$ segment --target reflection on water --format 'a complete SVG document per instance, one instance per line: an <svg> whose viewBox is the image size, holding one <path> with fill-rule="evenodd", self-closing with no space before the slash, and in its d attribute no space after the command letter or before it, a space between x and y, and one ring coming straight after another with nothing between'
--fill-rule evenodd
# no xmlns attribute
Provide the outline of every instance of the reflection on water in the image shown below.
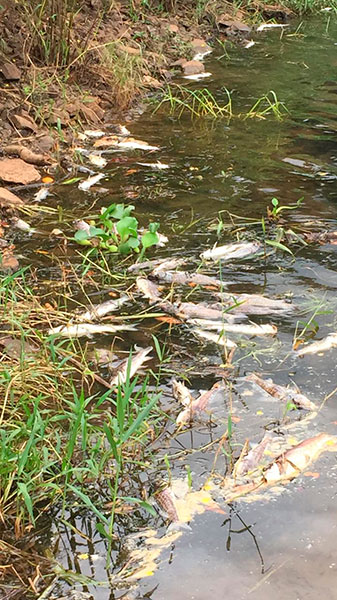
<svg viewBox="0 0 337 600"><path fill-rule="evenodd" d="M296 36L294 26L280 37L276 32L261 35L256 45L248 50L231 48L229 60L215 55L207 59L207 69L214 74L208 84L220 102L223 94L222 84L233 91L234 112L243 112L271 88L289 109L289 116L280 122L270 117L264 120L192 121L185 117L180 121L161 112L144 114L138 122L129 125L133 135L161 147L155 158L171 166L161 173L136 164L145 157L137 152L118 162L113 157L106 169L107 179L100 183L110 194L93 196L97 207L113 200L134 203L140 218L158 220L170 241L162 256L180 254L182 250L192 266L198 265L200 252L216 241L213 225L220 211L228 211L242 217L260 219L274 195L283 204L292 204L302 196L305 200L298 210L287 215L285 226L303 225L315 229L337 229L337 141L336 83L333 66L337 25L330 20L328 32L324 21L307 22ZM316 600L318 593L325 600L334 600L337 577L336 530L336 456L329 453L314 464L314 476L302 476L286 486L282 494L252 503L237 502L226 508L226 517L209 512L195 518L192 529L162 554L159 570L128 592L108 580L127 560L122 541L126 531L136 531L147 524L165 531L161 517L149 517L140 511L117 519L119 535L113 546L113 565L106 571L107 546L85 514L68 514L72 529L57 522L53 525L52 537L59 560L65 567L106 584L95 588L79 582L79 587L99 600L118 598L151 598L155 600L221 598L263 600ZM259 370L284 385L294 381L318 406L335 387L337 380L336 350L299 359L290 349L298 320L306 321L315 310L321 338L336 329L337 246L297 248L295 258L279 253L264 261L256 259L223 265L222 274L231 291L287 295L305 312L275 319L280 331L276 341L252 340L241 350L237 377L233 390L233 413L240 419L234 434L235 442L258 441L267 422L280 419L279 408L256 394L244 400L240 392L240 377L253 370ZM200 448L223 433L226 426L226 405L217 407L217 425L202 424L178 436L171 444L165 440L161 452L172 455L185 448ZM208 362L221 364L221 356L212 346L199 344L189 332L175 328L169 340L173 347L183 348L181 372L199 357L201 375ZM175 475L186 478L185 461L191 465L193 484L198 488L205 480L214 460L214 449L196 452L175 462ZM336 396L331 396L317 418L303 431L299 428L295 433L299 440L323 430L336 434ZM92 194L78 196L78 189L66 190L64 208L75 207L79 218L85 217L93 201ZM214 380L196 374L191 385L196 389L207 389ZM35 255L28 239L24 244L30 261L43 268L43 257ZM162 342L167 341L166 332L161 330L158 334ZM217 266L211 266L208 273L217 275ZM204 298L210 301L211 293L205 292Z"/></svg>

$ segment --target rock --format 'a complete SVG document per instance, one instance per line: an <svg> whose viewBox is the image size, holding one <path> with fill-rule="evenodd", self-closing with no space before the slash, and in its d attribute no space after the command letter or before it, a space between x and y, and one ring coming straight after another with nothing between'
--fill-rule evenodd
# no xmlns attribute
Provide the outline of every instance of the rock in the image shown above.
<svg viewBox="0 0 337 600"><path fill-rule="evenodd" d="M0 71L1 71L4 78L9 81L12 80L20 80L21 76L21 72L15 64L7 62L0 67Z"/></svg>
<svg viewBox="0 0 337 600"><path fill-rule="evenodd" d="M0 263L0 271L3 272L13 272L19 269L19 263L18 261L11 252L3 252Z"/></svg>
<svg viewBox="0 0 337 600"><path fill-rule="evenodd" d="M36 168L28 164L19 158L8 158L0 161L0 179L7 182L11 182L25 184L29 184L35 182L40 181L41 177L39 173Z"/></svg>
<svg viewBox="0 0 337 600"><path fill-rule="evenodd" d="M217 25L226 29L230 29L232 32L237 31L244 33L248 33L251 32L251 27L240 21L229 19L226 14L225 16L220 16L217 20Z"/></svg>
<svg viewBox="0 0 337 600"><path fill-rule="evenodd" d="M147 87L153 88L154 89L158 89L162 87L163 85L163 83L156 79L148 75L145 75L143 79L143 84Z"/></svg>
<svg viewBox="0 0 337 600"><path fill-rule="evenodd" d="M168 28L169 32L173 33L177 33L179 32L179 28L178 25L174 24L175 23L170 23L168 26Z"/></svg>
<svg viewBox="0 0 337 600"><path fill-rule="evenodd" d="M195 38L196 39L192 40L191 45L193 49L194 54L199 55L203 55L208 53L212 51L212 49L203 39Z"/></svg>
<svg viewBox="0 0 337 600"><path fill-rule="evenodd" d="M171 63L170 64L171 67L177 66L181 66L188 61L187 60L186 58L181 58Z"/></svg>
<svg viewBox="0 0 337 600"><path fill-rule="evenodd" d="M43 166L50 163L50 157L45 154L40 154L36 153L25 147L18 144L9 144L11 145L4 146L4 150L7 154L12 155L17 155L26 163L27 163L39 166Z"/></svg>
<svg viewBox="0 0 337 600"><path fill-rule="evenodd" d="M204 67L203 63L197 60L190 60L192 61L187 61L181 65L184 73L186 75L192 75L202 73L205 71L205 67Z"/></svg>
<svg viewBox="0 0 337 600"><path fill-rule="evenodd" d="M36 132L38 128L36 124L33 120L32 118L27 115L26 117L19 115L13 115L12 117L11 115L11 120L14 125L17 129L28 129L34 132Z"/></svg>
<svg viewBox="0 0 337 600"><path fill-rule="evenodd" d="M140 48L134 48L130 46L122 46L122 50L128 54L131 55L135 55L139 56L141 53L141 52Z"/></svg>
<svg viewBox="0 0 337 600"><path fill-rule="evenodd" d="M101 121L103 119L105 112L97 103L93 102L92 102L88 104L81 104L80 111L81 115L89 122L97 123Z"/></svg>
<svg viewBox="0 0 337 600"><path fill-rule="evenodd" d="M39 149L44 153L46 153L50 151L53 147L55 142L53 137L49 135L45 135L40 138L39 137L38 143Z"/></svg>
<svg viewBox="0 0 337 600"><path fill-rule="evenodd" d="M24 202L17 196L4 187L0 187L0 206L3 207L16 207L23 206Z"/></svg>

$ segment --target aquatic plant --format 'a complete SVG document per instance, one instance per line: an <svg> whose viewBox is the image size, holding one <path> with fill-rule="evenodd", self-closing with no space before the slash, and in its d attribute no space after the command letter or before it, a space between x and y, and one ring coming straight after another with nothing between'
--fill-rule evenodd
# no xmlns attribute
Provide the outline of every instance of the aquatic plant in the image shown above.
<svg viewBox="0 0 337 600"><path fill-rule="evenodd" d="M180 85L174 86L167 86L165 93L161 96L160 101L154 112L158 111L162 106L168 104L171 113L176 113L179 119L185 111L190 113L192 117L198 117L209 116L215 118L226 116L231 118L232 114L232 105L231 94L227 88L223 88L226 101L224 104L220 104L213 95L207 88L192 90Z"/></svg>

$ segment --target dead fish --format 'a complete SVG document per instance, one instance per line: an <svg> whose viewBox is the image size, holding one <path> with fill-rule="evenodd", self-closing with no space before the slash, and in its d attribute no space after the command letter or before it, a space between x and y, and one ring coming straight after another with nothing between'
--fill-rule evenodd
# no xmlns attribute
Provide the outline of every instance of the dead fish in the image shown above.
<svg viewBox="0 0 337 600"><path fill-rule="evenodd" d="M204 323L215 322L215 323L219 322L219 326L225 320L233 321L233 319L230 314L225 313L221 310L211 308L207 305L200 303L199 304L183 302L176 306L179 314L179 315L186 319L196 319L194 324L199 325L199 319L201 323ZM217 328L217 325L214 327Z"/></svg>
<svg viewBox="0 0 337 600"><path fill-rule="evenodd" d="M288 25L290 24L272 23L263 23L257 27L256 31L259 32L260 32L266 29L278 28L282 28L290 26Z"/></svg>
<svg viewBox="0 0 337 600"><path fill-rule="evenodd" d="M243 46L245 49L249 49L251 47L255 45L255 41L251 40L246 40Z"/></svg>
<svg viewBox="0 0 337 600"><path fill-rule="evenodd" d="M136 284L139 290L143 295L146 298L152 303L154 303L161 299L158 286L154 283L146 278L142 277L137 277Z"/></svg>
<svg viewBox="0 0 337 600"><path fill-rule="evenodd" d="M218 288L226 285L221 281L209 276L204 275L197 273L191 273L184 271L174 271L166 270L165 265L161 266L161 265L153 270L152 275L161 281L167 283L171 283L179 285L190 285L191 283L197 285L213 286Z"/></svg>
<svg viewBox="0 0 337 600"><path fill-rule="evenodd" d="M209 341L215 343L224 347L227 349L234 349L238 346L223 333L217 334L197 328L193 328L193 333L200 337Z"/></svg>
<svg viewBox="0 0 337 600"><path fill-rule="evenodd" d="M129 300L128 296L124 295L117 299L111 299L102 303L98 305L93 305L92 309L80 314L75 318L79 321L85 322L94 320L102 317L118 309L125 303Z"/></svg>
<svg viewBox="0 0 337 600"><path fill-rule="evenodd" d="M104 131L96 130L85 130L84 133L84 135L89 137L98 138L102 137L106 134L105 133Z"/></svg>
<svg viewBox="0 0 337 600"><path fill-rule="evenodd" d="M174 398L177 400L186 407L189 407L194 400L194 399L190 392L183 382L180 382L173 378L172 383L172 390Z"/></svg>
<svg viewBox="0 0 337 600"><path fill-rule="evenodd" d="M158 161L155 163L147 163L137 162L136 164L140 165L141 166L148 167L153 169L162 170L169 169L170 167L170 165Z"/></svg>
<svg viewBox="0 0 337 600"><path fill-rule="evenodd" d="M16 228L24 232L29 233L34 233L36 230L30 226L27 222L21 219L16 217L12 217L10 223Z"/></svg>
<svg viewBox="0 0 337 600"><path fill-rule="evenodd" d="M199 413L205 411L208 407L213 397L217 394L220 389L224 389L224 385L222 382L218 382L213 385L211 389L201 394L198 399L193 399L189 404L184 410L180 412L176 420L176 424L180 426L192 421L198 412Z"/></svg>
<svg viewBox="0 0 337 600"><path fill-rule="evenodd" d="M167 486L165 489L155 492L154 496L156 501L166 514L171 521L172 522L179 522L179 518L177 510L174 501L174 496L172 491Z"/></svg>
<svg viewBox="0 0 337 600"><path fill-rule="evenodd" d="M39 191L34 194L34 198L36 202L38 202L44 200L49 195L48 187L42 187Z"/></svg>
<svg viewBox="0 0 337 600"><path fill-rule="evenodd" d="M90 224L83 220L74 220L73 223L76 230L79 230L86 231L89 235L90 231Z"/></svg>
<svg viewBox="0 0 337 600"><path fill-rule="evenodd" d="M106 333L117 333L121 331L128 331L136 329L133 325L127 325L121 323L117 325L107 324L100 324L84 323L82 324L72 324L60 326L49 329L48 334L51 335L58 335L66 337L75 337L90 336L95 334Z"/></svg>
<svg viewBox="0 0 337 600"><path fill-rule="evenodd" d="M299 356L303 356L307 354L314 354L326 351L332 348L337 347L337 333L331 333L326 337L321 340L308 345L301 348L301 347L296 351Z"/></svg>
<svg viewBox="0 0 337 600"><path fill-rule="evenodd" d="M140 350L135 354L131 356L131 365L129 366L130 357L124 360L122 364L118 369L118 371L110 381L110 385L113 386L117 385L119 383L125 383L129 371L130 379L135 374L146 361L151 360L150 354L152 350L151 346Z"/></svg>
<svg viewBox="0 0 337 600"><path fill-rule="evenodd" d="M208 260L209 259L216 260L221 259L225 260L229 260L246 257L246 256L255 254L262 249L262 245L258 242L246 242L230 244L222 246L216 246L211 249L205 251L200 255L202 259Z"/></svg>
<svg viewBox="0 0 337 600"><path fill-rule="evenodd" d="M107 160L103 157L99 155L93 154L89 154L88 157L89 162L95 166L102 168L104 168L107 164Z"/></svg>
<svg viewBox="0 0 337 600"><path fill-rule="evenodd" d="M212 51L211 49L209 50L201 51L197 53L193 56L192 60L196 60L200 61L204 59L203 58L213 52Z"/></svg>
<svg viewBox="0 0 337 600"><path fill-rule="evenodd" d="M223 331L232 333L248 335L252 336L256 336L277 335L277 327L274 325L266 324L262 324L226 323L213 320L201 319L190 319L189 322L190 324L206 330L216 330L220 332Z"/></svg>
<svg viewBox="0 0 337 600"><path fill-rule="evenodd" d="M269 314L281 314L293 311L295 306L281 299L273 299L257 294L247 294L233 295L229 293L220 293L218 295L228 308L230 306L230 313L244 313L245 315L254 314L260 315Z"/></svg>
<svg viewBox="0 0 337 600"><path fill-rule="evenodd" d="M211 72L203 72L201 73L188 75L182 76L186 79L194 81L198 81L201 79L207 78L213 75L212 74Z"/></svg>
<svg viewBox="0 0 337 600"><path fill-rule="evenodd" d="M325 231L321 232L313 232L303 233L302 235L305 241L309 243L330 244L335 245L337 244L337 231Z"/></svg>
<svg viewBox="0 0 337 600"><path fill-rule="evenodd" d="M303 441L280 456L268 467L263 471L263 478L266 483L271 484L281 481L291 479L295 477L302 471L308 467L311 463L319 457L321 453L328 450L333 451L337 451L337 438L326 433L322 433Z"/></svg>
<svg viewBox="0 0 337 600"><path fill-rule="evenodd" d="M147 270L154 269L153 274L157 268L161 270L166 269L173 269L179 266L185 262L184 259L179 259L175 258L173 259L162 259L150 260L140 263L135 263L126 269L130 272L146 269Z"/></svg>
<svg viewBox="0 0 337 600"><path fill-rule="evenodd" d="M285 403L291 402L299 408L312 411L317 409L316 405L312 402L305 396L296 391L296 390L275 384L271 379L264 380L259 376L253 373L248 375L246 379L253 382L270 395L277 398Z"/></svg>
<svg viewBox="0 0 337 600"><path fill-rule="evenodd" d="M235 474L240 477L245 475L249 472L255 470L258 466L263 456L265 450L267 446L271 439L271 435L268 433L266 433L261 441L249 451L247 455L240 461L237 467L235 467Z"/></svg>
<svg viewBox="0 0 337 600"><path fill-rule="evenodd" d="M118 142L118 148L128 150L138 149L147 150L159 150L159 147L151 145L144 141L135 139L130 137L125 139Z"/></svg>
<svg viewBox="0 0 337 600"><path fill-rule="evenodd" d="M88 190L94 185L100 181L105 176L102 172L98 174L94 175L83 181L79 183L78 188L83 191L87 191Z"/></svg>

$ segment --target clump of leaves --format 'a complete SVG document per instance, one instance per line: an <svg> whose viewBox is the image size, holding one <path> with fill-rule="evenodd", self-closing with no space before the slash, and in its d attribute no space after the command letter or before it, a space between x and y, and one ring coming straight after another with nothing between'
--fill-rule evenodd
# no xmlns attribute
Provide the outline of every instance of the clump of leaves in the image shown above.
<svg viewBox="0 0 337 600"><path fill-rule="evenodd" d="M74 238L80 245L86 245L98 248L104 251L126 255L133 252L140 253L140 258L144 256L145 251L150 247L158 243L159 239L157 232L159 228L159 223L155 222L149 223L148 229L140 232L138 220L131 214L135 207L132 205L126 205L122 204L111 204L109 207L101 209L101 213L97 219L89 222L88 228L79 230L75 233Z"/></svg>

